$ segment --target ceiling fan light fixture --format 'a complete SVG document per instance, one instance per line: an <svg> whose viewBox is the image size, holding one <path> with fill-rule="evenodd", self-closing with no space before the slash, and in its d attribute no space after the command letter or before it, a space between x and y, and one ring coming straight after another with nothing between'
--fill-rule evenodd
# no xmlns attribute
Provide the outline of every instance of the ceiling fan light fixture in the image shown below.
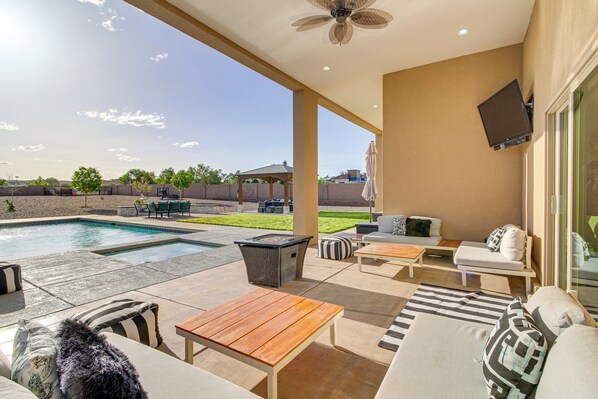
<svg viewBox="0 0 598 399"><path fill-rule="evenodd" d="M469 30L464 28L465 29L460 29L457 33L458 36L462 37L467 35L471 32Z"/></svg>
<svg viewBox="0 0 598 399"><path fill-rule="evenodd" d="M363 29L381 29L386 27L393 19L392 15L384 11L369 7L377 0L306 0L311 4L320 9L328 11L328 15L319 15L304 17L290 24L300 32L318 28L333 22L328 35L331 43L341 45L348 44L352 37L353 33L353 25Z"/></svg>

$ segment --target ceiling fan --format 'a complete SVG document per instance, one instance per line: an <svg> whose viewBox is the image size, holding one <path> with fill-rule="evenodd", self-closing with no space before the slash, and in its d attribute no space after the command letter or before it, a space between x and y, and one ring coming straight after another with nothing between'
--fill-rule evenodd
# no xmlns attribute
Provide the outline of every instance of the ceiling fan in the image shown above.
<svg viewBox="0 0 598 399"><path fill-rule="evenodd" d="M389 13L378 9L368 8L377 0L306 0L311 4L323 10L328 11L331 15L321 15L305 17L294 22L292 26L297 27L297 31L304 31L320 27L325 25L332 20L336 20L329 32L329 38L332 44L346 44L351 40L353 33L353 25L361 28L370 29L380 29L386 27L393 18Z"/></svg>

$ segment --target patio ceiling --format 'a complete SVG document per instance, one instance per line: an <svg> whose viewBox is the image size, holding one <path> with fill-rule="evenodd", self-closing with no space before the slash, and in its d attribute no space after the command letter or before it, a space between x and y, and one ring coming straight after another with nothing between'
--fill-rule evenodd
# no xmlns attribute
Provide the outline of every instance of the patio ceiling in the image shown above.
<svg viewBox="0 0 598 399"><path fill-rule="evenodd" d="M305 0L224 1L220 0L168 0L168 2L296 80L313 89L342 107L378 128L382 129L382 76L387 73L523 42L535 0L377 0L373 7L389 12L395 18L387 28L380 30L367 30L356 28L350 44L335 47L327 40L328 28L322 27L306 32L298 32L290 25L298 18L323 13ZM457 30L467 28L471 33L464 37L457 36ZM322 71L324 66L330 67L330 72Z"/></svg>

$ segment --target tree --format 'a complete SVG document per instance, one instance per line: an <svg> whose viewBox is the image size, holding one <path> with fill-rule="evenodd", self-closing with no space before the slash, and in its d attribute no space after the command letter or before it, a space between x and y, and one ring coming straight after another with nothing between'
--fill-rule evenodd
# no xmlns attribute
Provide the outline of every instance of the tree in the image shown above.
<svg viewBox="0 0 598 399"><path fill-rule="evenodd" d="M194 180L196 183L207 184L221 184L225 176L221 169L214 169L207 165L203 164L198 164L197 167L191 167L187 170L194 175Z"/></svg>
<svg viewBox="0 0 598 399"><path fill-rule="evenodd" d="M28 182L28 186L47 186L49 185L47 181L40 176L38 178L29 183Z"/></svg>
<svg viewBox="0 0 598 399"><path fill-rule="evenodd" d="M151 191L152 187L149 183L145 178L142 178L141 181L133 181L132 183L132 187L137 191L141 193L141 203L145 203L145 199Z"/></svg>
<svg viewBox="0 0 598 399"><path fill-rule="evenodd" d="M87 208L87 195L92 192L99 191L102 185L102 179L101 175L97 169L92 167L81 167L73 173L71 180L71 186L76 189L80 192L84 194L85 198L85 203L84 207Z"/></svg>
<svg viewBox="0 0 598 399"><path fill-rule="evenodd" d="M60 181L57 179L53 177L49 177L45 179L49 187L50 186L55 187L60 186Z"/></svg>
<svg viewBox="0 0 598 399"><path fill-rule="evenodd" d="M6 179L0 178L0 187L4 187L8 186L8 181Z"/></svg>
<svg viewBox="0 0 598 399"><path fill-rule="evenodd" d="M132 184L135 180L139 182L144 178L148 183L152 184L156 182L156 178L154 172L147 171L139 169L131 169L125 173L125 174L118 178L119 182L124 185Z"/></svg>
<svg viewBox="0 0 598 399"><path fill-rule="evenodd" d="M159 176L155 179L158 184L170 184L173 176L175 172L173 168L166 168L161 171Z"/></svg>
<svg viewBox="0 0 598 399"><path fill-rule="evenodd" d="M237 174L241 172L238 169L236 173L231 173L224 175L223 179L223 183L228 184L237 184L238 182L238 176Z"/></svg>
<svg viewBox="0 0 598 399"><path fill-rule="evenodd" d="M178 172L174 174L171 180L171 184L179 190L181 197L183 197L184 188L185 189L191 186L194 182L194 176L191 172L183 170L179 170Z"/></svg>
<svg viewBox="0 0 598 399"><path fill-rule="evenodd" d="M287 160L284 160L282 164L283 166L287 166Z"/></svg>

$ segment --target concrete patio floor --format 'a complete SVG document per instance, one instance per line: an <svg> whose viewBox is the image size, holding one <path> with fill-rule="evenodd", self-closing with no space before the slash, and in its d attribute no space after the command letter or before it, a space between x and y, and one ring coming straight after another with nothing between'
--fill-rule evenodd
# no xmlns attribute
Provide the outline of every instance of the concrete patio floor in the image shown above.
<svg viewBox="0 0 598 399"><path fill-rule="evenodd" d="M338 323L337 348L331 347L328 334L322 335L279 373L279 398L373 398L394 356L394 352L378 347L378 343L394 319L421 283L461 289L461 274L433 269L414 269L414 278L410 279L406 268L374 261L365 261L364 273L358 272L355 258L339 261L319 259L316 247L309 247L305 260L304 277L283 286L278 290L345 306L345 315ZM117 298L129 298L155 302L160 305L159 321L164 343L159 349L181 359L184 355L184 340L175 334L174 325L195 315L253 290L255 286L248 283L243 260L228 259L223 265L195 272L181 277L173 276L166 281L154 283L106 298L68 308L37 319L48 325L55 325L62 319L80 311ZM266 397L266 374L221 354L196 345L195 365L245 388L261 396ZM469 275L468 280L469 290L482 289L490 292L512 295L525 295L524 279L499 276L481 276ZM232 243L240 234L246 237L257 235L255 230L243 229L219 229L212 229L211 238ZM9 355L12 351L14 325L0 329L0 350ZM424 264L451 264L450 259L425 256ZM184 264L184 257L171 264L172 268ZM438 331L438 338L442 340L442 332ZM173 222L158 222L163 225Z"/></svg>

